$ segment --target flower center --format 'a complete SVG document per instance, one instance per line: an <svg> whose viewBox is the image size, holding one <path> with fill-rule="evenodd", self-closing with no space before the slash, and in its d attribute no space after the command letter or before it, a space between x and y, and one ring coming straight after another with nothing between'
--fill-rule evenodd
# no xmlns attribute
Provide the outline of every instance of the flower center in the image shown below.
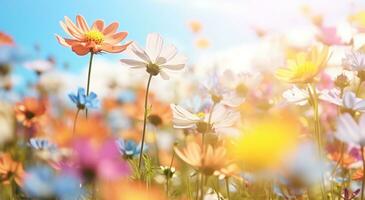
<svg viewBox="0 0 365 200"><path fill-rule="evenodd" d="M95 30L94 29L84 34L85 40L89 42L96 42L94 43L99 44L103 42L104 41L104 37L103 33L99 32L101 31Z"/></svg>
<svg viewBox="0 0 365 200"><path fill-rule="evenodd" d="M150 62L147 66L146 71L152 75L155 76L158 74L159 74L160 70L159 66L155 64L151 63Z"/></svg>

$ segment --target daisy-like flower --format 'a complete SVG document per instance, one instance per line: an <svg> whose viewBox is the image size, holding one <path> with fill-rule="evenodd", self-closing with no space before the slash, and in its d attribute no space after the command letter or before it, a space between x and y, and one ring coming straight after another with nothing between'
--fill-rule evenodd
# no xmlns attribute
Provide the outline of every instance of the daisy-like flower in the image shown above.
<svg viewBox="0 0 365 200"><path fill-rule="evenodd" d="M347 69L353 71L360 71L365 70L365 54L359 51L352 51L348 53L347 53L345 57L345 58L342 59L342 64L346 70Z"/></svg>
<svg viewBox="0 0 365 200"><path fill-rule="evenodd" d="M15 161L11 158L10 154L4 154L0 155L0 181L5 184L10 184L13 179L18 185L22 185L25 174L25 172L21 163Z"/></svg>
<svg viewBox="0 0 365 200"><path fill-rule="evenodd" d="M287 61L287 68L279 68L276 72L276 77L279 79L289 83L308 83L312 82L316 75L320 73L326 66L328 59L328 55L329 49L326 45L321 49L314 47L308 52L301 52L296 54L294 58Z"/></svg>
<svg viewBox="0 0 365 200"><path fill-rule="evenodd" d="M53 68L55 63L53 61L49 60L35 60L31 61L24 63L24 66L29 69L34 71L35 72L39 75L40 75L49 70Z"/></svg>
<svg viewBox="0 0 365 200"><path fill-rule="evenodd" d="M75 103L78 109L82 110L86 108L87 109L93 108L97 108L99 105L99 100L97 99L97 95L93 92L92 92L88 95L85 94L85 89L83 88L79 88L77 94L69 94L69 97L73 103Z"/></svg>
<svg viewBox="0 0 365 200"><path fill-rule="evenodd" d="M227 166L231 162L227 158L227 152L225 148L221 146L214 148L213 146L209 145L206 146L206 149L203 150L200 145L195 142L189 142L185 148L181 150L174 146L174 150L177 156L185 162L197 170L207 175L212 175L216 171L218 171Z"/></svg>
<svg viewBox="0 0 365 200"><path fill-rule="evenodd" d="M363 114L362 114L357 123L350 114L346 113L338 117L337 124L337 129L335 133L335 136L340 140L348 144L356 146L364 147L365 145L365 115Z"/></svg>
<svg viewBox="0 0 365 200"><path fill-rule="evenodd" d="M0 46L5 45L9 45L11 46L15 44L11 36L8 35L2 32L0 32Z"/></svg>
<svg viewBox="0 0 365 200"><path fill-rule="evenodd" d="M38 121L40 116L44 114L46 109L44 103L41 101L34 98L26 98L21 102L17 103L15 108L15 112L17 120L27 127L31 127L33 125Z"/></svg>
<svg viewBox="0 0 365 200"><path fill-rule="evenodd" d="M123 51L128 47L129 43L122 45L118 44L127 37L128 33L126 32L116 32L118 28L119 24L115 22L104 28L104 20L96 20L90 28L83 16L79 15L76 18L76 24L73 23L69 18L65 16L65 22L61 21L60 24L63 29L71 38L63 38L57 34L56 37L59 43L64 46L69 47L78 55L82 56L87 54L90 52L95 54L100 52L119 53Z"/></svg>
<svg viewBox="0 0 365 200"><path fill-rule="evenodd" d="M342 107L347 110L354 111L365 112L365 99L363 99L356 97L355 93L351 91L345 91L343 98L340 98L340 92L337 90L331 90L327 91L327 90L320 95L320 99L328 102Z"/></svg>
<svg viewBox="0 0 365 200"><path fill-rule="evenodd" d="M132 140L128 140L118 139L116 142L116 144L120 153L126 158L132 158L137 155L140 154L141 148L141 144L138 144ZM148 149L146 148L145 148L144 151Z"/></svg>
<svg viewBox="0 0 365 200"><path fill-rule="evenodd" d="M169 79L169 73L175 71L181 70L184 68L187 58L181 54L177 52L176 46L170 45L166 45L162 37L157 33L150 33L147 37L146 46L144 50L136 44L138 43L134 42L128 48L131 53L131 58L127 59L121 59L122 63L136 69L139 68L146 68L146 70L151 76L155 76L159 74L165 80Z"/></svg>
<svg viewBox="0 0 365 200"><path fill-rule="evenodd" d="M233 127L235 123L236 124L240 117L239 113L231 109L226 108L223 104L217 104L214 109L210 117L210 114L206 114L201 112L194 114L190 112L182 107L171 103L171 108L173 112L173 124L174 128L186 129L191 128L197 129L198 132L204 133L208 131L212 131L216 133L230 133L235 132Z"/></svg>

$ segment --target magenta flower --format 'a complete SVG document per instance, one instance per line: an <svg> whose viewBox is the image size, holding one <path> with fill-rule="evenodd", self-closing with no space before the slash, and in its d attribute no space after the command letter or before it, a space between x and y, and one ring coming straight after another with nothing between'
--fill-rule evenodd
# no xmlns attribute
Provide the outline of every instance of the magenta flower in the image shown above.
<svg viewBox="0 0 365 200"><path fill-rule="evenodd" d="M86 181L94 181L95 179L114 180L129 175L130 171L129 167L127 163L121 159L120 154L115 144L114 140L108 140L103 144L99 146L95 146L87 140L77 140L74 146L75 154L74 161L75 165L76 173L80 176Z"/></svg>

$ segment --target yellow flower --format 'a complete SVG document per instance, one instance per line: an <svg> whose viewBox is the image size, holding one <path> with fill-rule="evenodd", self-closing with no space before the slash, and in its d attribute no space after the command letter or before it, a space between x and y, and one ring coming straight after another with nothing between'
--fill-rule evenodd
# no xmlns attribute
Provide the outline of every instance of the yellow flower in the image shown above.
<svg viewBox="0 0 365 200"><path fill-rule="evenodd" d="M353 15L349 16L349 21L353 23L355 23L353 24L359 28L365 28L365 11L361 11Z"/></svg>
<svg viewBox="0 0 365 200"><path fill-rule="evenodd" d="M295 55L294 58L287 60L287 68L279 68L276 72L276 77L281 80L291 83L308 83L312 82L316 75L322 71L326 65L328 60L328 54L329 50L328 46L324 46L322 49L316 48L318 47L314 47L308 52L300 52Z"/></svg>
<svg viewBox="0 0 365 200"><path fill-rule="evenodd" d="M231 152L239 162L242 168L249 171L255 171L275 169L279 168L281 163L291 155L297 144L297 140L299 133L299 123L291 116L286 115L283 117L269 117L250 123L250 126L245 129L243 134L235 141L236 143L232 147Z"/></svg>

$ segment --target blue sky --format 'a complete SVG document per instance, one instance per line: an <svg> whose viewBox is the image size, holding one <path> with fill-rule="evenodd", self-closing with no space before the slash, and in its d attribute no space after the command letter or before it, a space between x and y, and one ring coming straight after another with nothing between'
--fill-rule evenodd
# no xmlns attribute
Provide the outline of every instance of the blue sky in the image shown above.
<svg viewBox="0 0 365 200"><path fill-rule="evenodd" d="M84 67L88 60L88 56L78 57L68 49L59 45L55 40L54 33L67 36L60 27L58 22L68 15L73 20L77 14L83 15L90 24L96 19L103 19L107 24L117 20L120 24L119 30L125 30L129 32L128 40L134 40L144 44L145 37L150 32L158 32L176 45L179 49L193 59L197 56L193 46L193 36L187 27L187 23L191 20L200 20L204 26L204 36L208 38L212 44L210 51L217 51L245 43L257 42L257 38L251 28L253 25L279 31L293 26L308 23L299 11L301 5L310 5L315 11L319 11L327 16L329 23L342 19L354 9L349 0L337 1L334 5L332 0L249 0L106 0L102 1L92 0L66 0L62 1L50 0L13 0L2 2L2 12L0 12L0 30L12 35L17 43L24 48L30 50L37 43L41 48L40 58L44 58L48 55L54 55L59 63L69 62L71 68L77 71ZM107 59L117 60L123 55L108 55ZM356 3L361 1L352 0Z"/></svg>

